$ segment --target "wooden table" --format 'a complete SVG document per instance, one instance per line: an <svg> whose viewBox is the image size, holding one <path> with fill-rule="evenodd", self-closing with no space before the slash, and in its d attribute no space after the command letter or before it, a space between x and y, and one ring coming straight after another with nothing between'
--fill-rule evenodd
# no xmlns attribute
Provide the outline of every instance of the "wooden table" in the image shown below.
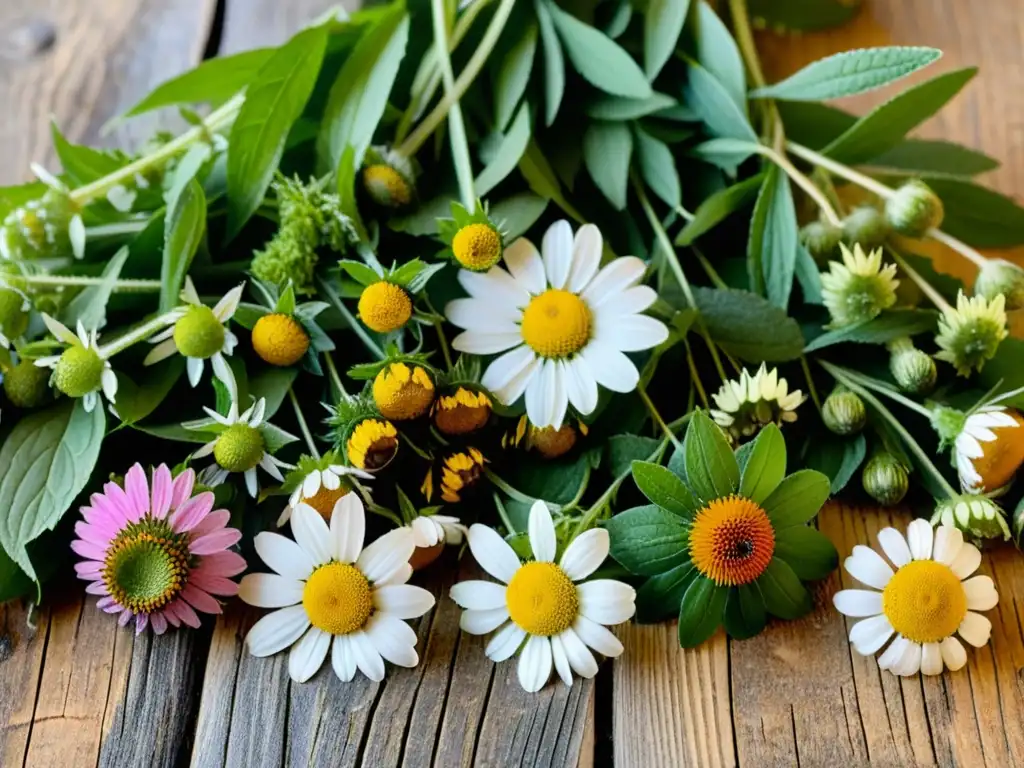
<svg viewBox="0 0 1024 768"><path fill-rule="evenodd" d="M423 662L416 670L390 670L385 683L340 683L326 668L308 685L289 683L285 655L259 661L243 653L241 640L255 616L235 602L212 629L136 638L109 619L74 585L52 591L30 630L24 605L0 605L0 752L5 766L305 765L548 765L695 766L1024 765L1024 633L1021 628L1024 562L1015 550L1002 547L986 555L982 569L994 577L1001 594L990 647L971 652L966 670L937 678L898 680L849 651L846 621L831 609L830 596L850 579L837 573L818 588L816 612L799 622L772 625L758 639L730 643L720 634L695 652L677 648L674 625L621 628L627 654L603 668L595 682L567 688L555 682L533 697L519 690L512 663L495 667L484 656L482 639L458 633L456 606L446 599L419 626ZM47 124L52 113L71 140L97 141L101 124L157 83L191 66L204 55L277 43L330 0L90 0L4 0L0 7L0 184L22 180L30 158L54 165ZM1005 161L987 180L1004 193L1024 193L1024 17L1019 0L967 3L962 0L868 0L869 8L846 29L793 39L761 38L771 75L781 77L812 58L850 46L897 43L934 45L947 51L940 68L979 64L983 75L921 134L961 140ZM909 516L830 506L819 525L844 555L892 520L903 525ZM101 139L106 145L147 138L154 124L143 119ZM962 262L938 253L943 268L970 278ZM451 575L432 585L437 594L446 593ZM873 94L853 106L859 110L881 98Z"/></svg>

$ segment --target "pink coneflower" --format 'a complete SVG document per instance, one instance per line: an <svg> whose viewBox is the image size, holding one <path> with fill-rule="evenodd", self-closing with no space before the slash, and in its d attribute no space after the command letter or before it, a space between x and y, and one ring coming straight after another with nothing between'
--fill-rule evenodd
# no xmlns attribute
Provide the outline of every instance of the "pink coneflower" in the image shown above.
<svg viewBox="0 0 1024 768"><path fill-rule="evenodd" d="M214 495L206 491L193 496L195 472L189 468L173 479L167 465L161 464L152 472L152 488L147 482L145 470L137 463L126 473L124 487L108 481L102 494L93 494L89 505L80 509L85 521L76 523L77 538L70 548L86 560L74 566L79 577L90 582L85 592L101 596L97 606L106 612L119 614L118 624L124 626L134 619L137 635L150 625L156 634L163 634L169 625L199 627L198 612L221 614L220 596L234 596L239 586L229 578L242 572L247 565L241 555L227 550L241 538L240 530L226 527L230 513L225 510L213 511Z"/></svg>

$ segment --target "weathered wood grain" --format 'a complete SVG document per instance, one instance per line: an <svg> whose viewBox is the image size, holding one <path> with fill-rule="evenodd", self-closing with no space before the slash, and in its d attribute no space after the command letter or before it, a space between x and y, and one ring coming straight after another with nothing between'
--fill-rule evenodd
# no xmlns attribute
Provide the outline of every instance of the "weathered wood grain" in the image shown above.
<svg viewBox="0 0 1024 768"><path fill-rule="evenodd" d="M360 6L359 0L291 0L284 2L277 0L228 0L226 4L219 53L226 54L265 46L278 45L301 28L330 8L340 6L350 10Z"/></svg>

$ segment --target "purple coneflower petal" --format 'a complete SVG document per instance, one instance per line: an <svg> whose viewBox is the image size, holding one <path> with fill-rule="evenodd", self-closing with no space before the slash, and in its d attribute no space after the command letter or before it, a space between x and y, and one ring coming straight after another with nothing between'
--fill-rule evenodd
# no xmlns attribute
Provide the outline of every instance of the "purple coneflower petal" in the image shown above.
<svg viewBox="0 0 1024 768"><path fill-rule="evenodd" d="M102 561L105 557L105 547L86 541L77 539L71 543L71 549L84 558L91 560Z"/></svg>
<svg viewBox="0 0 1024 768"><path fill-rule="evenodd" d="M148 614L140 613L136 615L136 635L141 634L146 628L148 624L149 620Z"/></svg>
<svg viewBox="0 0 1024 768"><path fill-rule="evenodd" d="M194 469L187 469L178 475L173 482L171 508L176 509L191 497L196 477Z"/></svg>
<svg viewBox="0 0 1024 768"><path fill-rule="evenodd" d="M129 521L136 522L150 509L150 496L148 484L145 473L140 464L136 463L128 471L125 476L125 491L130 507Z"/></svg>
<svg viewBox="0 0 1024 768"><path fill-rule="evenodd" d="M83 579L92 580L99 576L103 568L103 563L98 561L89 560L77 563L74 567L78 577Z"/></svg>
<svg viewBox="0 0 1024 768"><path fill-rule="evenodd" d="M105 548L113 536L108 535L97 526L91 525L82 521L75 523L75 532L80 539L97 545Z"/></svg>
<svg viewBox="0 0 1024 768"><path fill-rule="evenodd" d="M236 552L224 551L204 556L196 570L204 575L226 577L236 576L246 570L247 564L244 558Z"/></svg>
<svg viewBox="0 0 1024 768"><path fill-rule="evenodd" d="M173 608L177 615L183 623L197 629L200 625L200 619L191 606L179 599L169 604L168 609Z"/></svg>
<svg viewBox="0 0 1024 768"><path fill-rule="evenodd" d="M190 499L175 509L169 518L169 522L173 530L178 533L189 531L196 527L211 512L214 501L214 495L210 492L204 492L195 497Z"/></svg>
<svg viewBox="0 0 1024 768"><path fill-rule="evenodd" d="M102 581L94 581L87 585L85 589L86 593L95 595L104 596L109 595L109 591L104 582Z"/></svg>
<svg viewBox="0 0 1024 768"><path fill-rule="evenodd" d="M126 626L129 622L134 616L130 610L124 609L121 613L118 618L118 625L122 627Z"/></svg>
<svg viewBox="0 0 1024 768"><path fill-rule="evenodd" d="M150 616L150 623L154 633L158 635L163 634L166 630L168 625L168 621L162 613L155 613Z"/></svg>
<svg viewBox="0 0 1024 768"><path fill-rule="evenodd" d="M109 515L117 525L122 526L126 523L139 520L137 515L132 520L132 508L131 503L121 486L113 482L109 482L104 485L104 491L102 495L97 494L92 497L91 502L95 509Z"/></svg>
<svg viewBox="0 0 1024 768"><path fill-rule="evenodd" d="M222 608L219 602L206 592L190 582L181 591L181 598L197 610L205 613L214 614L218 614L222 613Z"/></svg>
<svg viewBox="0 0 1024 768"><path fill-rule="evenodd" d="M217 575L212 575L208 572L198 569L189 574L189 584L197 587L212 595L227 596L233 596L237 594L238 590L238 584L230 579Z"/></svg>
<svg viewBox="0 0 1024 768"><path fill-rule="evenodd" d="M153 471L151 501L150 509L153 516L157 519L165 519L171 507L173 482L169 468L164 464L162 464Z"/></svg>
<svg viewBox="0 0 1024 768"><path fill-rule="evenodd" d="M210 513L195 526L190 532L193 538L197 538L204 535L211 533L219 529L225 528L230 518L230 513L226 510L217 510Z"/></svg>
<svg viewBox="0 0 1024 768"><path fill-rule="evenodd" d="M237 543L241 537L241 533L238 529L225 528L194 539L189 546L190 553L197 555L204 555L222 551Z"/></svg>

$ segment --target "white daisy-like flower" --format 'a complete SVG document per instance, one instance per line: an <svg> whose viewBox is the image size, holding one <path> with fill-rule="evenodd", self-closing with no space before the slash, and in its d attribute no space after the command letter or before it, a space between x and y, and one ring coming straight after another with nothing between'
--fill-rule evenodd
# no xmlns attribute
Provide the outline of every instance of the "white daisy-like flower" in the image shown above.
<svg viewBox="0 0 1024 768"><path fill-rule="evenodd" d="M77 325L77 335L57 320L44 313L42 317L49 331L60 341L69 346L59 355L35 359L35 365L52 369L51 383L61 392L72 398L81 398L86 411L91 412L99 401L99 391L103 393L110 403L114 403L118 386L117 379L104 349L99 345L96 328L88 333L80 320Z"/></svg>
<svg viewBox="0 0 1024 768"><path fill-rule="evenodd" d="M763 363L753 376L744 369L738 379L725 381L713 398L717 408L711 409L710 413L715 422L726 429L735 437L750 436L768 423L780 424L797 420L796 409L807 399L800 390L789 391L786 379L778 377L778 370L774 368L768 371Z"/></svg>
<svg viewBox="0 0 1024 768"><path fill-rule="evenodd" d="M350 486L344 485L343 478L352 477L365 481L373 479L373 475L357 468L332 463L311 469L302 479L290 495L288 504L283 511L277 522L279 528L290 520L293 510L302 502L312 507L327 519L336 502L349 490ZM303 469L302 460L298 468ZM335 456L332 451L331 456Z"/></svg>
<svg viewBox="0 0 1024 768"><path fill-rule="evenodd" d="M258 607L279 609L257 621L244 640L251 654L263 658L290 647L289 674L297 682L306 682L320 669L330 648L332 667L342 682L354 679L357 668L368 678L379 683L385 676L384 660L403 667L415 667L420 659L415 649L417 635L404 620L421 617L434 606L434 598L429 591L406 583L413 572L408 560L414 551L413 533L406 527L387 532L364 549L365 519L363 504L355 494L347 494L334 506L329 527L317 511L302 503L292 513L293 540L276 533L259 533L254 540L255 550L275 574L247 574L240 583L239 595L244 602Z"/></svg>
<svg viewBox="0 0 1024 768"><path fill-rule="evenodd" d="M454 545L460 545L463 541L467 532L466 526L462 525L459 518L445 515L433 514L435 515L419 515L408 524L413 533L416 548L431 548L439 544Z"/></svg>
<svg viewBox="0 0 1024 768"><path fill-rule="evenodd" d="M202 484L213 487L223 483L231 473L243 473L247 488L252 497L256 497L259 489L256 469L261 466L271 477L282 483L284 479L278 467L292 469L291 465L277 459L271 454L283 445L295 441L295 437L265 422L266 401L262 397L240 415L237 402L232 401L226 417L207 407L203 407L210 419L182 424L186 429L213 432L216 436L192 454L193 459L213 455L215 463L203 470L200 476Z"/></svg>
<svg viewBox="0 0 1024 768"><path fill-rule="evenodd" d="M954 633L973 646L982 647L989 641L992 622L977 612L992 609L999 602L992 578L986 575L971 576L982 562L979 548L964 541L960 529L942 524L935 530L927 521L918 519L908 525L906 538L894 528L883 529L878 535L879 544L893 566L871 548L858 544L843 564L847 572L873 590L849 589L836 593L833 599L835 607L846 616L864 619L853 625L849 638L857 652L866 656L875 654L895 635L894 639L878 660L879 667L900 676L940 674L943 666L956 671L966 664L966 651Z"/></svg>
<svg viewBox="0 0 1024 768"><path fill-rule="evenodd" d="M564 220L553 223L544 235L540 253L530 241L521 237L504 250L503 257L507 270L497 265L484 273L460 270L457 278L470 297L449 302L445 311L450 322L466 330L452 341L455 349L478 356L502 353L486 369L481 383L507 406L524 396L530 422L539 427L561 427L570 403L580 416L593 413L598 401L598 384L614 392L631 392L640 378L634 363L624 354L653 348L667 339L668 330L661 322L642 314L658 297L651 287L640 284L646 269L644 262L633 256L617 258L600 269L603 241L600 230L592 224L583 225L574 235L571 226Z"/></svg>
<svg viewBox="0 0 1024 768"><path fill-rule="evenodd" d="M970 492L993 492L1005 487L1012 480L1024 457L1024 422L1015 412L1003 406L991 405L981 407L967 415L962 428L953 443L954 460L963 489Z"/></svg>
<svg viewBox="0 0 1024 768"><path fill-rule="evenodd" d="M178 353L186 357L188 378L194 388L199 382L203 373L206 360L210 360L214 374L234 393L235 379L224 357L233 353L238 341L236 336L227 326L239 306L244 287L244 283L230 290L212 309L202 303L190 278L186 277L181 299L187 304L177 310L177 317L172 325L151 339L155 345L144 360L144 365L152 365Z"/></svg>
<svg viewBox="0 0 1024 768"><path fill-rule="evenodd" d="M631 586L615 580L603 579L585 581L609 555L609 538L606 529L589 529L571 542L556 565L554 561L557 546L556 533L549 510L543 501L534 502L529 518L528 533L534 560L522 564L510 545L493 529L476 523L468 531L469 547L478 563L503 584L484 581L465 581L452 586L451 596L464 610L459 627L472 634L485 634L496 630L484 653L496 663L508 659L521 648L518 665L518 679L527 692L540 691L551 675L552 665L566 686L572 684L572 673L591 679L599 668L590 648L609 658L622 654L623 646L606 626L625 622L635 614L635 591Z"/></svg>

